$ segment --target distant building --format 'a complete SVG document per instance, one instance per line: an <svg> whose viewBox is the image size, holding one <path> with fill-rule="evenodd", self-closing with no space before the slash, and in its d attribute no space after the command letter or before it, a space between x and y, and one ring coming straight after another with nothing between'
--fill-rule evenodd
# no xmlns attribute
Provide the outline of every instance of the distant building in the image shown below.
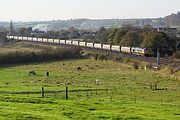
<svg viewBox="0 0 180 120"><path fill-rule="evenodd" d="M34 29L31 33L31 35L41 35L47 33L44 31L39 31L38 29Z"/></svg>
<svg viewBox="0 0 180 120"><path fill-rule="evenodd" d="M14 34L13 23L11 19L9 31L9 35L13 35Z"/></svg>
<svg viewBox="0 0 180 120"><path fill-rule="evenodd" d="M80 35L83 36L96 36L97 32L96 31L92 32L88 31L83 31L85 32L80 32Z"/></svg>
<svg viewBox="0 0 180 120"><path fill-rule="evenodd" d="M170 32L177 33L177 28L164 27L158 27L153 29L159 32Z"/></svg>

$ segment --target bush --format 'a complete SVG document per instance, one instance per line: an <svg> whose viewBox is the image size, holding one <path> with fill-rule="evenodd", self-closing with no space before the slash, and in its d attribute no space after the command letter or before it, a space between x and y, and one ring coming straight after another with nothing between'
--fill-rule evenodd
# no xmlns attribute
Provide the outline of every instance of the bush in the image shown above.
<svg viewBox="0 0 180 120"><path fill-rule="evenodd" d="M175 52L172 57L176 59L180 59L180 50L179 50Z"/></svg>
<svg viewBox="0 0 180 120"><path fill-rule="evenodd" d="M141 62L140 67L141 65L141 69L146 69L144 68L148 69L152 69L153 65L151 63Z"/></svg>
<svg viewBox="0 0 180 120"><path fill-rule="evenodd" d="M134 69L138 69L138 63L137 62L133 62L133 67Z"/></svg>
<svg viewBox="0 0 180 120"><path fill-rule="evenodd" d="M126 64L132 61L128 58L124 58L123 61L123 63L127 63Z"/></svg>
<svg viewBox="0 0 180 120"><path fill-rule="evenodd" d="M117 56L113 56L113 61L122 61L122 57Z"/></svg>
<svg viewBox="0 0 180 120"><path fill-rule="evenodd" d="M59 48L55 48L57 49L51 49L53 50L48 49L41 52L22 51L18 51L5 54L0 55L0 65L9 64L28 63L31 62L37 62L49 60L53 60L68 59L77 58L81 57L80 51L82 50L78 48L63 48L65 49Z"/></svg>
<svg viewBox="0 0 180 120"><path fill-rule="evenodd" d="M100 55L96 54L94 56L95 61L96 60L98 60L98 56Z"/></svg>

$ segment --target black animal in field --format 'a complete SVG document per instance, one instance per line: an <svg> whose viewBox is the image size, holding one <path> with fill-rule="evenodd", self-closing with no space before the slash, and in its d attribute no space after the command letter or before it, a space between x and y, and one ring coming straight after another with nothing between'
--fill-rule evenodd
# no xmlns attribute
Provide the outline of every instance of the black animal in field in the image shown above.
<svg viewBox="0 0 180 120"><path fill-rule="evenodd" d="M32 75L34 75L35 77L36 73L35 71L29 71L29 76Z"/></svg>

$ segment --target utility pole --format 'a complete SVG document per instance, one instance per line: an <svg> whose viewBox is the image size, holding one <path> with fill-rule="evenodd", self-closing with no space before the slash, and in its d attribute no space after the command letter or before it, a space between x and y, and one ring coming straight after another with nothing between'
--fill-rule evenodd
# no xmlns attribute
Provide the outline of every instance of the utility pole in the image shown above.
<svg viewBox="0 0 180 120"><path fill-rule="evenodd" d="M65 89L66 96L66 100L68 100L68 81L66 81L66 91Z"/></svg>
<svg viewBox="0 0 180 120"><path fill-rule="evenodd" d="M41 95L42 93L42 97L43 99L45 95L43 94L45 94L44 89L44 80L42 80L42 90Z"/></svg>
<svg viewBox="0 0 180 120"><path fill-rule="evenodd" d="M11 19L9 31L9 35L13 35L13 30L14 32L13 27L13 23Z"/></svg>
<svg viewBox="0 0 180 120"><path fill-rule="evenodd" d="M158 48L157 50L157 69L159 69L160 65L160 53Z"/></svg>

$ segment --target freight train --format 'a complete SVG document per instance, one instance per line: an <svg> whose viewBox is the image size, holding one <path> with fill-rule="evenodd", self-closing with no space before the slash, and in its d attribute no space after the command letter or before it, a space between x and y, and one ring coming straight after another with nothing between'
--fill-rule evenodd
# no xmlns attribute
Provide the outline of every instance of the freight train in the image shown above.
<svg viewBox="0 0 180 120"><path fill-rule="evenodd" d="M14 36L7 36L8 39L12 39L24 41L41 42L46 43L50 43L66 45L71 45L76 46L89 48L93 49L97 49L109 51L123 53L136 55L145 56L151 56L152 54L153 53L149 50L145 48L132 47L128 47L115 45L106 44L94 43L88 42L84 42L83 39L74 39L68 40L52 39L44 38L30 37Z"/></svg>

